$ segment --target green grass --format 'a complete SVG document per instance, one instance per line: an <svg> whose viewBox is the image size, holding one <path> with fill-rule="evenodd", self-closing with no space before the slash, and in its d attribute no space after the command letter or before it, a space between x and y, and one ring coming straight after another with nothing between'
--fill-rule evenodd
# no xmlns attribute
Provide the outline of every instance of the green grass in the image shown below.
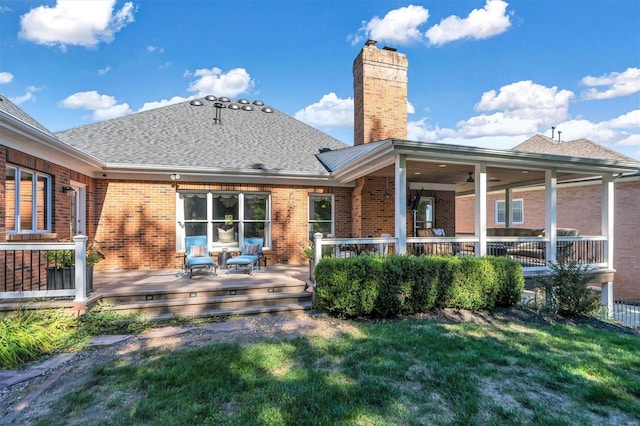
<svg viewBox="0 0 640 426"><path fill-rule="evenodd" d="M61 396L56 412L41 420L39 424L68 424L96 412L109 412L104 424L135 425L193 424L238 425L344 424L348 425L491 424L507 425L636 424L640 415L640 340L637 336L610 333L583 326L572 326L493 322L488 324L451 324L422 319L373 323L350 323L352 332L331 338L311 337L282 338L250 343L219 343L175 351L148 350L139 358L121 358L108 365L97 366L90 381L70 394Z"/></svg>

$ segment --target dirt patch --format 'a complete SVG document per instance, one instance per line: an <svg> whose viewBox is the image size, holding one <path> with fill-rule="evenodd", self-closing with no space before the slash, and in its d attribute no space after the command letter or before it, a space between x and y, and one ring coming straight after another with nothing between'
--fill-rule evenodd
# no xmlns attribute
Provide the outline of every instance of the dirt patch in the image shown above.
<svg viewBox="0 0 640 426"><path fill-rule="evenodd" d="M56 367L48 369L44 374L10 386L0 389L0 424L27 425L59 409L56 405L61 398L94 378L92 372L95 367L109 364L115 359L125 363L141 361L144 350L155 348L164 351L179 350L217 342L236 342L242 344L251 344L261 340L313 335L331 339L346 334L358 337L361 331L351 323L324 316L311 317L307 315L292 316L288 315L247 317L215 325L169 330L155 330L148 333L129 336L119 342L103 346L94 346L78 352L69 360ZM532 311L517 309L509 309L481 312L446 309L418 316L448 323L467 322L485 324L496 322L524 323L585 325L618 333L639 334L638 332L618 325L587 318L570 319L548 318ZM109 419L109 408L104 406L90 408L87 419L76 419L82 424L96 424ZM120 395L126 400L132 395ZM24 368L37 368L36 364Z"/></svg>

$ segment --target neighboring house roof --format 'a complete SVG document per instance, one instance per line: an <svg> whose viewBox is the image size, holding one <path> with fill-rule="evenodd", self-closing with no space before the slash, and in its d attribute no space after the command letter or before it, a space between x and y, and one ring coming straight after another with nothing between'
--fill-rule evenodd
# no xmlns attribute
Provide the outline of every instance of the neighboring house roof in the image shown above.
<svg viewBox="0 0 640 426"><path fill-rule="evenodd" d="M532 137L513 148L513 150L537 153L548 154L561 155L584 158L615 160L627 162L636 162L636 160L584 138L575 140L561 142L539 134Z"/></svg>
<svg viewBox="0 0 640 426"><path fill-rule="evenodd" d="M322 148L337 149L347 147L344 143L273 108L268 112L263 111L264 105L243 104L236 100L222 103L227 107L219 109L221 124L213 123L216 112L215 102L202 99L202 106L194 106L188 101L97 123L83 126L56 133L61 140L104 161L108 168L134 168L145 170L168 168L176 171L193 170L205 174L208 170L225 171L261 170L280 174L307 175L330 175L315 156ZM253 107L251 111L243 110L242 105ZM238 105L239 109L230 109L230 105Z"/></svg>

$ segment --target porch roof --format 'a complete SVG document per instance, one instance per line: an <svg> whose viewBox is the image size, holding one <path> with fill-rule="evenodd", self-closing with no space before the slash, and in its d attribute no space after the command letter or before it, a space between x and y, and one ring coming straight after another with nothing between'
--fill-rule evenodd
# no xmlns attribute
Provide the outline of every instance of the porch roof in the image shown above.
<svg viewBox="0 0 640 426"><path fill-rule="evenodd" d="M640 162L587 158L573 156L475 147L434 143L428 143L396 139L387 140L321 153L317 155L321 162L330 170L337 181L345 183L367 175L393 177L395 173L395 158L399 155L406 155L407 163L407 179L409 183L447 185L459 193L472 191L474 186L466 181L474 170L474 166L482 162L486 163L490 190L507 187L537 185L544 181L544 170L556 169L560 181L587 179L609 174L637 173L640 169Z"/></svg>

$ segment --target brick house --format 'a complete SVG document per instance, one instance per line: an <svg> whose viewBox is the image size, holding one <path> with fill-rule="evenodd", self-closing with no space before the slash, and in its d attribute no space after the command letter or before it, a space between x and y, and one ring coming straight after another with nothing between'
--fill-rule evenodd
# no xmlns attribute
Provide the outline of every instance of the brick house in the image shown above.
<svg viewBox="0 0 640 426"><path fill-rule="evenodd" d="M269 263L303 263L302 251L314 232L346 238L393 236L397 253L404 253L419 228L437 228L453 238L461 226L456 223L457 198L474 192L474 243L476 256L487 254L486 215L487 193L498 188L537 184L544 187L547 200L543 226L556 227L555 200L556 183L573 179L603 178L601 198L612 200L613 174L637 172L639 163L406 141L408 58L391 47L378 48L369 40L354 61L354 146L348 146L258 100L230 99L213 95L76 128L54 134L0 95L0 153L3 223L0 230L7 241L66 240L79 233L99 242L106 257L97 267L106 270L180 268L185 235L206 234L212 251L237 250L246 237L262 237ZM613 211L607 200L600 213L602 226L597 233L609 238ZM555 253L555 236L548 236L548 256Z"/></svg>

